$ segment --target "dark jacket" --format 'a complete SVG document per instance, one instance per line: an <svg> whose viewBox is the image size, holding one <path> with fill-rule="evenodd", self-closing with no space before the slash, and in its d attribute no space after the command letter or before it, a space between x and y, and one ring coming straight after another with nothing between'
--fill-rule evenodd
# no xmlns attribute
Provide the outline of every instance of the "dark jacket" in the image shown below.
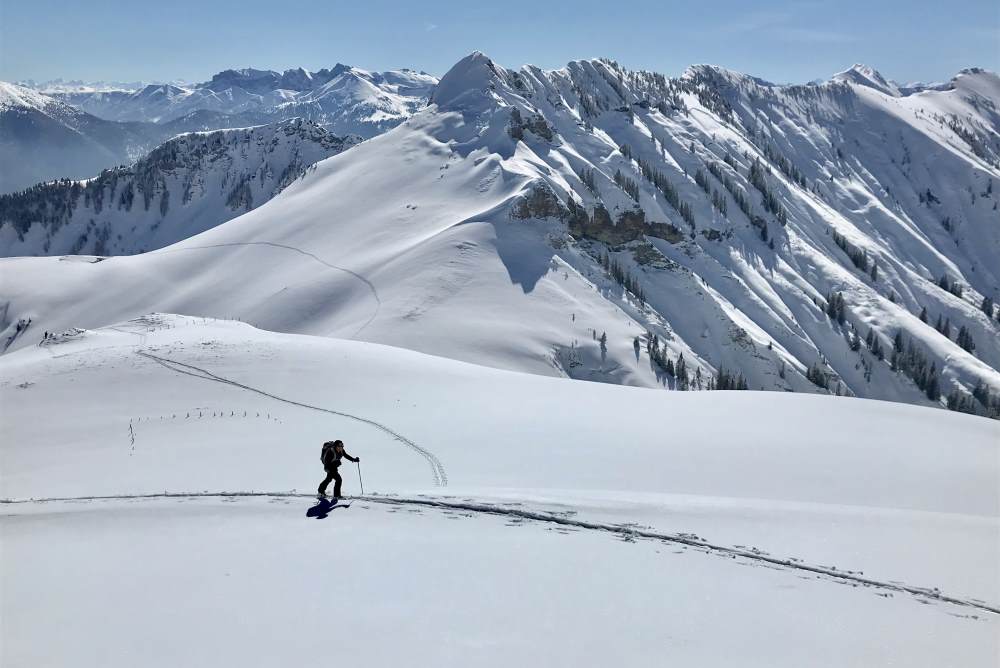
<svg viewBox="0 0 1000 668"><path fill-rule="evenodd" d="M341 464L341 459L345 458L353 462L358 462L359 460L346 453L346 449L339 452L335 446L329 445L324 445L321 458L325 469L329 470L338 468Z"/></svg>

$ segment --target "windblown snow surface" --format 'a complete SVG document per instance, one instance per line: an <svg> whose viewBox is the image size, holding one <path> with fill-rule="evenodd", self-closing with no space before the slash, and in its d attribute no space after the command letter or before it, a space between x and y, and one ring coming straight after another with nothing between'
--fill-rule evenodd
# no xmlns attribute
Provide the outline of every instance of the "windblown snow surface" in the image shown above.
<svg viewBox="0 0 1000 668"><path fill-rule="evenodd" d="M246 324L189 316L151 315L95 330L74 330L0 358L0 481L2 542L0 660L4 666L135 666L296 665L331 659L346 665L404 665L994 666L1000 647L1000 428L985 418L878 401L760 392L665 392L506 372L370 343L260 331ZM319 445L339 437L361 461L365 494L346 507L321 508L309 494L320 479ZM359 495L358 468L343 467L348 494Z"/></svg>

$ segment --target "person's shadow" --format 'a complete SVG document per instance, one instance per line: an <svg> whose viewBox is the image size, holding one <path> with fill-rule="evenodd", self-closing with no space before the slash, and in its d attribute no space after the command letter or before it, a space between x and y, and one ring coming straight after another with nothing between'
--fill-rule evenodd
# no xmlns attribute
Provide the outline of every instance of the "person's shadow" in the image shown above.
<svg viewBox="0 0 1000 668"><path fill-rule="evenodd" d="M324 519L328 517L329 512L339 507L346 507L346 505L342 505L338 506L336 498L332 500L324 497L320 499L316 505L309 508L306 513L307 517L311 517L317 519Z"/></svg>

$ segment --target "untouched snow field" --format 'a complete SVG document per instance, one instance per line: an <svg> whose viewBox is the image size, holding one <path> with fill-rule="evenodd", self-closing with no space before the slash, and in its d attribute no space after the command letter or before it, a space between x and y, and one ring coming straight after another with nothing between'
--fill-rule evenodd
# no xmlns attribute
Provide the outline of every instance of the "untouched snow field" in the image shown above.
<svg viewBox="0 0 1000 668"><path fill-rule="evenodd" d="M1000 423L965 415L869 400L751 392L670 393L499 371L369 343L265 332L237 322L154 314L98 330L83 330L0 357L0 482L2 542L0 661L4 666L282 665L329 660L355 665L717 665L790 666L817 665L994 666L1000 643ZM339 437L361 458L366 496L322 513L310 494L321 477L320 444ZM344 465L345 492L358 495L357 467Z"/></svg>

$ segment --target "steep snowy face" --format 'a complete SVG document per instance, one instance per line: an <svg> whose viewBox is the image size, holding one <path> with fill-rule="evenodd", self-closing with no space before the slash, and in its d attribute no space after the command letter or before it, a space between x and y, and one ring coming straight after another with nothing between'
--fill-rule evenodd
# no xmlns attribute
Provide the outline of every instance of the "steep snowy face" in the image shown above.
<svg viewBox="0 0 1000 668"><path fill-rule="evenodd" d="M719 379L722 367L739 369L750 387L798 389L786 382L798 372L822 391L948 404L954 408L995 413L1000 385L996 302L1000 285L1000 231L994 182L1000 175L997 75L980 70L960 74L948 89L904 97L872 67L856 66L841 80L818 86L780 86L721 68L696 65L675 81L653 73L626 71L612 61L583 61L551 73L527 67L513 74L489 66L488 59L474 53L444 77L432 101L469 111L465 96L512 109L508 131L537 163L536 182L514 209L515 217L536 218L536 209L551 216L557 199L571 235L584 244L597 242L602 264L645 309L651 308L666 324L664 338L686 341ZM676 284L688 275L689 298ZM527 156L515 156L507 164L524 166Z"/></svg>
<svg viewBox="0 0 1000 668"><path fill-rule="evenodd" d="M338 138L311 121L296 119L279 123L244 129L184 134L165 143L134 164L105 171L95 178L84 181L64 180L41 184L20 193L0 196L0 255L33 255L90 254L101 256L139 253L166 246L199 233L263 204L304 173L314 163L344 150L361 140L356 137Z"/></svg>
<svg viewBox="0 0 1000 668"><path fill-rule="evenodd" d="M898 97L852 82L783 87L721 68L697 65L678 78L627 70L610 60L577 61L560 70L507 70L474 52L443 77L427 106L398 127L326 162L265 206L160 253L88 264L23 259L0 263L9 317L33 317L49 330L102 325L152 311L237 316L268 329L370 340L507 369L669 389L745 388L855 395L996 414L1000 359L995 305L1000 269L999 190L996 75L984 72L961 75L953 87ZM123 300L95 290L137 272L162 277ZM39 281L64 295L58 304L37 295ZM22 334L10 343L13 349L31 340ZM268 272L248 272L266 262Z"/></svg>
<svg viewBox="0 0 1000 668"><path fill-rule="evenodd" d="M61 99L96 116L112 120L167 123L193 113L209 111L225 114L256 114L260 122L272 122L298 116L316 121L335 134L359 134L365 137L374 136L400 123L425 104L437 80L432 76L407 70L377 73L339 64L334 67L313 72L300 68L282 72L251 69L227 70L214 75L210 81L186 86L152 85L136 91L99 92L87 90L59 94Z"/></svg>

